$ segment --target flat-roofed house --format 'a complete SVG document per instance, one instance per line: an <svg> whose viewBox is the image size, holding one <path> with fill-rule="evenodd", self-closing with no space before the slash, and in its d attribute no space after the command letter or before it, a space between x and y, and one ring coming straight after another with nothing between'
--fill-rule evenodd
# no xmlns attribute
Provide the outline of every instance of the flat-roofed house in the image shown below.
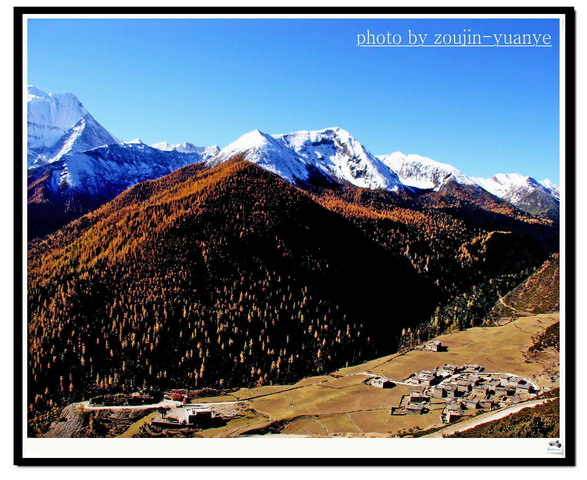
<svg viewBox="0 0 587 480"><path fill-rule="evenodd" d="M465 399L462 401L462 405L468 410L476 410L480 409L480 403L478 399Z"/></svg>
<svg viewBox="0 0 587 480"><path fill-rule="evenodd" d="M427 409L423 403L414 404L410 403L406 405L405 410L406 414L413 415L420 415L424 414L428 412L428 407Z"/></svg>
<svg viewBox="0 0 587 480"><path fill-rule="evenodd" d="M427 351L437 352L448 351L447 347L443 346L441 342L437 340L435 341L430 342L424 346L424 350Z"/></svg>
<svg viewBox="0 0 587 480"><path fill-rule="evenodd" d="M453 385L439 385L435 387L434 386L433 395L436 398L453 398L455 395L456 387Z"/></svg>
<svg viewBox="0 0 587 480"><path fill-rule="evenodd" d="M484 397L486 396L492 391L490 386L485 384L481 385L477 385L472 388L471 392L472 394L480 397Z"/></svg>
<svg viewBox="0 0 587 480"><path fill-rule="evenodd" d="M535 392L532 385L528 383L524 383L522 384L518 384L516 387L515 394L518 395L528 395Z"/></svg>
<svg viewBox="0 0 587 480"><path fill-rule="evenodd" d="M511 377L506 379L502 379L501 384L503 386L511 388L517 388L519 384L520 385L525 383L525 381L519 377Z"/></svg>
<svg viewBox="0 0 587 480"><path fill-rule="evenodd" d="M449 364L445 364L437 369L437 373L441 376L446 377L451 376L457 373L457 368L455 365Z"/></svg>
<svg viewBox="0 0 587 480"><path fill-rule="evenodd" d="M420 385L426 386L430 386L436 383L438 383L438 379L437 378L434 374L420 373L417 378Z"/></svg>
<svg viewBox="0 0 587 480"><path fill-rule="evenodd" d="M410 394L409 401L411 403L416 403L429 402L431 398L427 395L423 393L419 392L413 392Z"/></svg>
<svg viewBox="0 0 587 480"><path fill-rule="evenodd" d="M458 404L448 404L443 411L441 415L442 422L447 424L452 422L463 416L464 412Z"/></svg>
<svg viewBox="0 0 587 480"><path fill-rule="evenodd" d="M492 378L487 383L491 391L495 391L495 388L500 385L501 385L501 381L500 379Z"/></svg>
<svg viewBox="0 0 587 480"><path fill-rule="evenodd" d="M472 388L472 384L471 381L464 379L458 379L456 383L456 390L458 393L462 393L462 394L470 392Z"/></svg>
<svg viewBox="0 0 587 480"><path fill-rule="evenodd" d="M501 397L510 395L512 393L511 388L500 385L495 388L494 396L497 397Z"/></svg>
<svg viewBox="0 0 587 480"><path fill-rule="evenodd" d="M186 409L187 422L194 425L209 422L212 418L212 412L210 409L203 407L190 407Z"/></svg>
<svg viewBox="0 0 587 480"><path fill-rule="evenodd" d="M375 377L368 380L367 380L366 384L379 388L393 388L396 384L388 378L386 377Z"/></svg>
<svg viewBox="0 0 587 480"><path fill-rule="evenodd" d="M481 372L485 370L485 367L475 364L464 364L463 369L464 373L470 373Z"/></svg>

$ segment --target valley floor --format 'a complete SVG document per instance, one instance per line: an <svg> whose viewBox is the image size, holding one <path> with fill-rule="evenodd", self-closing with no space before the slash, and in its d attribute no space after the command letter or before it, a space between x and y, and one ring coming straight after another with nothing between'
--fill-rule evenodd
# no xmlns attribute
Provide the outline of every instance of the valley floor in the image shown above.
<svg viewBox="0 0 587 480"><path fill-rule="evenodd" d="M532 337L559 321L559 313L521 317L513 322L498 327L478 327L436 337L449 349L445 353L416 350L381 358L359 365L338 370L327 376L310 377L292 385L269 386L251 389L242 389L220 397L196 399L199 405L207 405L213 409L218 402L242 402L244 409L222 426L197 431L197 435L204 437L230 437L276 433L287 435L318 436L390 436L414 434L428 429L445 428L441 420L441 414L447 403L446 399L431 398L430 413L422 415L390 415L391 408L400 404L404 396L409 396L414 387L399 384L389 389L376 388L363 382L374 376L384 376L394 380L403 380L416 372L433 369L446 364L478 364L485 367L485 372L507 373L525 378L542 389L558 388L558 351L544 352L540 355L529 356L527 351L533 342Z"/></svg>
<svg viewBox="0 0 587 480"><path fill-rule="evenodd" d="M485 367L482 375L504 373L524 378L543 391L558 388L559 363L558 352L552 348L533 354L527 352L534 342L533 337L559 321L559 313L524 316L502 326L473 328L439 336L434 340L440 340L448 351L436 352L419 349L376 359L359 365L341 369L324 376L308 377L293 385L277 385L254 388L244 388L223 396L192 399L192 405L181 406L181 402L166 400L158 404L134 407L93 407L87 402L69 405L64 411L61 422L55 423L46 436L60 437L84 436L87 427L77 412L82 410L93 419L99 411L103 412L111 433L105 436L132 437L172 436L231 437L274 434L292 436L341 436L364 437L409 436L440 436L469 428L535 404L541 400L525 398L517 405L486 413L468 411L460 423L448 425L442 423L441 415L447 404L448 399L431 397L428 413L421 415L390 415L391 408L404 404L413 391L423 391L402 382L415 373L449 364L455 365L476 364ZM217 418L213 428L187 429L169 429L152 426L151 421L160 421L166 417L186 417L185 409L189 407L210 408ZM393 388L377 388L364 382L376 376L386 377L397 383ZM154 409L162 406L172 408L163 416Z"/></svg>

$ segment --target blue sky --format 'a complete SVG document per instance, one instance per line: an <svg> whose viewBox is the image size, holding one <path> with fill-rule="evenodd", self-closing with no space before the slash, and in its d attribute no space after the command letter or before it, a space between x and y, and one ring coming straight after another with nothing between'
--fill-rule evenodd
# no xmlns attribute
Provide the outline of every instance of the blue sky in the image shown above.
<svg viewBox="0 0 587 480"><path fill-rule="evenodd" d="M455 166L468 175L488 177L495 173L517 172L559 182L559 137L558 20L293 20L47 20L35 19L28 22L28 82L48 92L74 92L94 117L114 135L125 140L140 137L145 143L189 141L198 145L226 145L244 133L257 128L270 134L338 126L347 129L375 155L398 151L423 155ZM465 28L479 34L508 33L551 33L554 48L357 48L357 35L369 29L373 33L399 33L405 38L409 29L419 33L462 33Z"/></svg>

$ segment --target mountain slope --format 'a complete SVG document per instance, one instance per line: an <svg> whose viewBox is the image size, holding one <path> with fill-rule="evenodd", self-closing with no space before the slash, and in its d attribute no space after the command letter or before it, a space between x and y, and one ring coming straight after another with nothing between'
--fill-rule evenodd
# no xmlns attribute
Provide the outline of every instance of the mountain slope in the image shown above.
<svg viewBox="0 0 587 480"><path fill-rule="evenodd" d="M559 255L555 254L540 267L499 301L485 319L485 323L492 324L504 319L514 319L524 315L555 312L560 310L560 260Z"/></svg>
<svg viewBox="0 0 587 480"><path fill-rule="evenodd" d="M29 239L44 235L52 232L74 219L96 208L138 182L161 177L176 169L192 163L204 162L204 158L198 153L183 153L175 151L162 151L138 142L132 143L113 144L77 153L70 152L64 155L58 160L41 167L30 169L28 173L28 235Z"/></svg>
<svg viewBox="0 0 587 480"><path fill-rule="evenodd" d="M550 192L555 198L560 200L560 187L547 178L539 183L543 186L550 191Z"/></svg>
<svg viewBox="0 0 587 480"><path fill-rule="evenodd" d="M44 158L39 157L34 163L35 166L54 162L59 160L65 155L69 153L80 153L100 146L104 146L117 143L117 139L105 130L88 112L50 148L46 150Z"/></svg>
<svg viewBox="0 0 587 480"><path fill-rule="evenodd" d="M350 362L394 351L402 328L428 317L436 297L436 288L416 274L407 261L384 249L345 218L320 206L308 195L253 164L228 162L210 170L193 164L160 179L139 184L45 240L32 242L29 254L29 323L32 383L30 402L39 406L70 391L86 391L93 388L136 388L142 386L240 386L296 379L311 373L321 373ZM415 291L422 297L416 302L406 301ZM65 370L71 376L60 380Z"/></svg>

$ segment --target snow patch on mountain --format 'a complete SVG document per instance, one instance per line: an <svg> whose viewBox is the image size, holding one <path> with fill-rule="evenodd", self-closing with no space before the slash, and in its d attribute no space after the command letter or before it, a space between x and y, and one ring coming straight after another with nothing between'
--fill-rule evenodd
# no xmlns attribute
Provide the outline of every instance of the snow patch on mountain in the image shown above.
<svg viewBox="0 0 587 480"><path fill-rule="evenodd" d="M545 180L538 182L543 186L548 189L555 198L560 199L560 188L559 186L548 179L543 179Z"/></svg>
<svg viewBox="0 0 587 480"><path fill-rule="evenodd" d="M175 151L183 153L198 153L203 157L207 159L212 157L216 155L220 150L218 146L208 146L200 147L188 142L181 143L175 144L171 144L167 142L159 142L150 146L162 151Z"/></svg>
<svg viewBox="0 0 587 480"><path fill-rule="evenodd" d="M184 153L173 151L162 151L151 147L139 141L132 141L93 148L84 152L72 152L65 155L58 161L41 168L48 168L52 173L52 180L47 186L54 191L75 190L90 195L113 197L127 188L139 182L158 178L186 165L204 161L199 153Z"/></svg>

